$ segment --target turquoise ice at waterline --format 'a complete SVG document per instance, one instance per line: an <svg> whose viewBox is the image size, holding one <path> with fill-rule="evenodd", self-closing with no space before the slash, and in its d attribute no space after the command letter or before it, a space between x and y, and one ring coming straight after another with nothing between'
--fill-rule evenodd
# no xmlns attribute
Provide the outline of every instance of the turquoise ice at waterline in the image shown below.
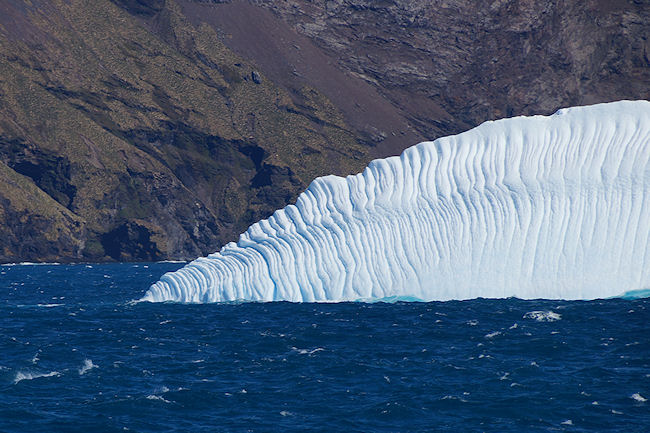
<svg viewBox="0 0 650 433"><path fill-rule="evenodd" d="M465 133L415 145L399 156L373 161L362 173L344 178L329 176L316 179L294 204L251 226L236 243L227 244L220 252L196 260L176 272L166 274L143 296L144 301L219 302L238 300L265 301L330 302L398 297L431 300L514 297L576 300L606 298L646 290L650 285L650 101L624 101L561 110L551 116L520 117L487 122Z"/></svg>

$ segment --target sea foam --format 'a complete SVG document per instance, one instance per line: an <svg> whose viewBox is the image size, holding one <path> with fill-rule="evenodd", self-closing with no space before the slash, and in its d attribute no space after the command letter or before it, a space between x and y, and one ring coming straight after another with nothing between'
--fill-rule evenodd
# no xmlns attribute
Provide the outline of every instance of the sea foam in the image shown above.
<svg viewBox="0 0 650 433"><path fill-rule="evenodd" d="M24 380L32 380L40 378L51 377L57 377L62 374L57 371L53 371L48 373L26 372L20 371L16 373L14 380L14 385Z"/></svg>

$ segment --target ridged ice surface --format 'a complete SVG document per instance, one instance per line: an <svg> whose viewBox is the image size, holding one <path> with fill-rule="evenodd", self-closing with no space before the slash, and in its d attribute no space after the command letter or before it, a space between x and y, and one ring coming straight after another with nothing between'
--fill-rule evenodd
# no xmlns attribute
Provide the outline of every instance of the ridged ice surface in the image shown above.
<svg viewBox="0 0 650 433"><path fill-rule="evenodd" d="M330 176L316 179L294 204L251 226L238 242L226 245L220 252L198 259L178 271L164 275L142 298L149 301L212 302L240 300L338 301L395 297L435 300L505 297L563 299L596 299L650 287L650 101L620 102L561 110L552 116L521 117L485 123L467 132L419 144L404 151L401 156L372 161L363 173L345 178Z"/></svg>

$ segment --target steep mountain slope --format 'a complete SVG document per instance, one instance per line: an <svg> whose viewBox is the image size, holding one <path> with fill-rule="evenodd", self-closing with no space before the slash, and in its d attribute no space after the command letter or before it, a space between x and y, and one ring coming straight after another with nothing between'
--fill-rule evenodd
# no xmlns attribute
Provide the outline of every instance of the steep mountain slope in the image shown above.
<svg viewBox="0 0 650 433"><path fill-rule="evenodd" d="M211 28L191 26L171 1L147 22L110 2L78 0L5 4L0 24L0 159L2 166L0 197L3 209L0 224L4 232L0 260L76 260L188 258L217 248L251 224L289 201L315 177L334 171L343 174L361 169L367 158L367 149L357 143L334 106L315 89L301 88L303 105L295 106L290 97L251 65L226 48ZM37 240L58 227L66 227L47 242ZM18 204L17 197L36 199ZM28 238L34 247L23 247Z"/></svg>
<svg viewBox="0 0 650 433"><path fill-rule="evenodd" d="M400 0L378 1L352 0L289 0L283 1L256 0L252 2L269 10L331 55L342 69L369 82L395 106L401 109L420 134L430 138L463 131L487 120L522 114L549 114L564 106L584 105L621 99L647 99L650 95L650 4L642 0L553 0L549 1L513 0L476 1L460 0Z"/></svg>
<svg viewBox="0 0 650 433"><path fill-rule="evenodd" d="M490 2L399 0L390 1L222 0L7 0L0 5L0 261L41 260L151 260L194 257L216 250L255 222L292 201L315 177L329 173L343 175L358 172L372 158L394 154L419 141L459 132L489 119L521 114L549 113L563 106L650 97L649 29L650 9L646 1L555 1L502 0Z"/></svg>

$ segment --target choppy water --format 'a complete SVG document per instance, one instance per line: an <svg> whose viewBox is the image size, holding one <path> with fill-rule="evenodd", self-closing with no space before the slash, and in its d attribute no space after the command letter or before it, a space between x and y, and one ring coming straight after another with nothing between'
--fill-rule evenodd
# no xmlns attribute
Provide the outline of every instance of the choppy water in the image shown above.
<svg viewBox="0 0 650 433"><path fill-rule="evenodd" d="M524 301L515 299L433 303L254 304L204 305L128 303L141 295L162 273L179 268L181 264L155 264L67 265L20 265L0 267L0 432L223 431L387 431L480 431L503 432L542 431L597 431L648 432L650 423L650 299L608 300L586 302Z"/></svg>

